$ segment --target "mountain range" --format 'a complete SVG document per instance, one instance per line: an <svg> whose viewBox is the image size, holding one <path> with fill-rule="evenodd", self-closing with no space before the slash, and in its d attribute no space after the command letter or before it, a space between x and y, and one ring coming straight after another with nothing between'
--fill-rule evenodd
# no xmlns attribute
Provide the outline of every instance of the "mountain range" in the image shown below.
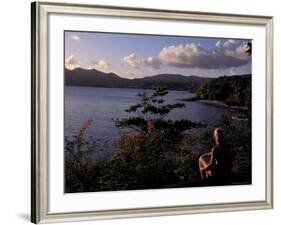
<svg viewBox="0 0 281 225"><path fill-rule="evenodd" d="M105 73L94 69L88 70L83 69L79 68L73 70L69 70L65 68L65 85L70 86L85 86L100 87L123 88L133 88L152 89L158 86L164 86L171 90L186 90L190 91L195 92L200 85L207 82L212 78L205 78L197 76L185 76L178 74L158 74L153 76L141 78L129 79L119 77L116 73Z"/></svg>

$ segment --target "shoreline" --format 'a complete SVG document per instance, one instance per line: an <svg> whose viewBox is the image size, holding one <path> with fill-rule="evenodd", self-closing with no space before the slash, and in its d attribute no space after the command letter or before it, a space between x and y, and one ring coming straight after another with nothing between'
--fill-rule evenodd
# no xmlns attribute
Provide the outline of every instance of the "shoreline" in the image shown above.
<svg viewBox="0 0 281 225"><path fill-rule="evenodd" d="M199 102L206 104L217 106L223 107L230 108L234 109L247 110L248 108L244 106L240 106L228 105L225 103L221 101L215 100L199 100Z"/></svg>
<svg viewBox="0 0 281 225"><path fill-rule="evenodd" d="M98 86L76 85L66 85L63 87L73 87L90 88L102 88L119 89L128 89L145 90L154 91L157 86L153 87L144 87L130 86L122 87L106 86ZM169 88L168 91L172 91L187 92L191 94L195 94L194 90L190 90L186 88Z"/></svg>
<svg viewBox="0 0 281 225"><path fill-rule="evenodd" d="M197 97L192 97L188 98L182 99L178 99L179 101L188 102L197 101L205 104L221 107L230 108L234 109L247 110L248 108L244 106L241 106L229 105L221 101L217 100L210 100L200 99Z"/></svg>

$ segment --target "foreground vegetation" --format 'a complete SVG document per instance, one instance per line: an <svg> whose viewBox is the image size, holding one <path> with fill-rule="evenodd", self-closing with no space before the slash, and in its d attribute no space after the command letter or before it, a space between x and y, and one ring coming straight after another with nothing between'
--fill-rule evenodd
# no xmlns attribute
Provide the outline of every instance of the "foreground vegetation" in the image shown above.
<svg viewBox="0 0 281 225"><path fill-rule="evenodd" d="M92 119L85 122L77 133L71 137L65 137L65 188L66 192L81 192L104 191L160 188L179 187L192 187L197 186L210 185L209 183L201 181L198 166L198 159L201 154L209 151L212 145L211 140L211 134L214 127L209 127L208 124L204 124L187 120L173 120L167 119L167 115L175 109L185 107L184 103L167 104L164 97L168 94L168 90L164 88L157 88L153 94L149 95L142 93L138 95L140 102L125 110L133 116L126 118L120 118L115 121L116 126L121 129L122 133L116 142L112 147L116 149L116 153L112 157L106 158L90 158L91 152L102 151L102 144L94 140L87 140L84 134L85 130L91 126ZM234 121L230 118L224 117L214 126L222 127L226 141L226 149L231 157L232 165L232 176L231 183L251 183L251 129L248 122L240 121Z"/></svg>

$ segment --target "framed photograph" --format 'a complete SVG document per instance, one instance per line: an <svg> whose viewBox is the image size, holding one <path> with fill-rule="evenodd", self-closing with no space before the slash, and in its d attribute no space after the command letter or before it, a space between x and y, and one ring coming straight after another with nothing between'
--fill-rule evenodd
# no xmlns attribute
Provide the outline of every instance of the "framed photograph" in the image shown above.
<svg viewBox="0 0 281 225"><path fill-rule="evenodd" d="M167 10L55 3L33 2L32 7L32 212L31 221L35 223L122 218L245 210L273 208L273 42L273 18L265 16L235 15L200 12L171 11Z"/></svg>

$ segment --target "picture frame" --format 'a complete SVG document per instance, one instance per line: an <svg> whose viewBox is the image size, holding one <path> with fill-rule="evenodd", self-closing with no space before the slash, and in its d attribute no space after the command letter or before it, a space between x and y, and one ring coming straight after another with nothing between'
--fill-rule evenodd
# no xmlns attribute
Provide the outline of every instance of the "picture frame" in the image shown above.
<svg viewBox="0 0 281 225"><path fill-rule="evenodd" d="M198 12L176 11L142 8L129 8L113 6L91 5L41 2L34 2L31 6L31 23L32 31L31 35L32 53L32 120L31 179L31 222L37 223L75 221L109 219L186 214L266 209L273 209L273 18L269 16L260 16ZM52 27L57 22L50 17L53 15L70 18L80 16L87 18L107 18L125 21L132 19L133 24L136 20L151 21L157 24L162 21L180 26L184 23L195 23L196 25L209 24L240 27L242 31L244 26L257 28L257 38L262 37L265 42L261 51L263 55L257 59L265 65L260 73L264 82L264 90L260 94L264 102L261 107L264 114L259 118L263 119L264 129L258 137L262 137L264 145L255 150L258 154L263 155L264 169L260 169L265 179L255 177L258 181L262 195L252 199L245 200L236 195L238 201L199 203L171 204L161 203L161 206L132 206L109 209L92 210L90 205L79 210L68 209L52 210L51 204L57 204L53 200L56 191L51 184L52 174L53 153L51 149L60 150L54 141L49 141L54 121L60 121L64 116L52 114L53 104L51 96L54 84L51 80L53 71L51 60L53 52L50 48L53 40L63 43L63 36L57 39L51 39ZM110 198L110 194L105 192L103 197L108 196L106 202ZM58 160L59 168L63 167L63 162ZM256 91L253 95L253 99L257 99ZM63 86L55 87L63 91ZM253 108L253 115L258 107ZM254 171L257 164L253 163ZM215 36L211 32L208 36ZM135 194L130 191L131 197ZM112 28L109 32L118 28ZM74 198L80 198L77 194Z"/></svg>

